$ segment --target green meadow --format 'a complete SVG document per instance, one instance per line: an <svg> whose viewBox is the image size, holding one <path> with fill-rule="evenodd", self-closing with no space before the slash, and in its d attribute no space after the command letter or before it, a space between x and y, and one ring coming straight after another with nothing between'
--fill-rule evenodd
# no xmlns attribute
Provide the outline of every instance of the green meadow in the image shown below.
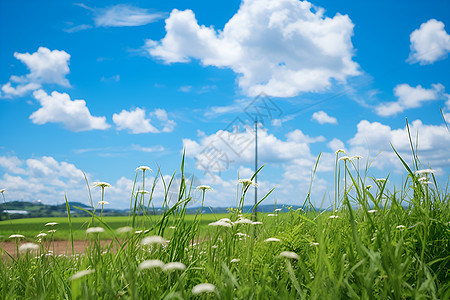
<svg viewBox="0 0 450 300"><path fill-rule="evenodd" d="M387 187L388 178L378 179L366 177L367 170L359 171L358 157L349 157L337 151L336 158L336 196L331 210L320 212L316 211L308 195L302 208L282 213L258 214L257 218L251 213L242 213L247 191L254 185L253 178L239 181L236 205L227 215L185 214L192 200L190 193L192 188L182 176L176 203L168 203L168 192L172 181L164 183L166 197L160 215L145 216L152 199L152 193L145 198L138 187L132 191L131 215L127 217L103 217L101 210L87 218L71 218L59 219L26 219L0 222L0 232L16 245L16 253L3 253L0 265L0 298L5 299L238 299L450 299L450 193L437 182L431 169L421 169L418 161L411 167L399 157L405 167L406 179L402 186L390 191ZM55 238L70 240L85 239L87 246L83 254L69 251L66 255L57 255L51 252L51 243ZM208 186L200 186L204 199L208 197ZM57 226L44 225L49 222L58 222ZM112 239L107 244L101 242L104 238ZM259 199L261 204L270 193Z"/></svg>

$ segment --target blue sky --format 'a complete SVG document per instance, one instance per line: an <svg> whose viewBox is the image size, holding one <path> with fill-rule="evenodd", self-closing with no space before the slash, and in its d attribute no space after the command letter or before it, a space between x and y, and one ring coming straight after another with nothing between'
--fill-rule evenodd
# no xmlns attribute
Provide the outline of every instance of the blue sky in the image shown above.
<svg viewBox="0 0 450 300"><path fill-rule="evenodd" d="M449 75L450 29L450 3L443 1L363 1L341 1L249 0L245 1L87 1L76 3L65 1L4 1L0 3L0 32L3 40L0 52L0 189L6 188L6 200L40 201L53 204L64 202L64 193L73 201L88 202L88 193L81 170L86 173L90 182L104 181L113 185L105 194L112 207L124 208L128 207L136 166L147 165L156 171L159 167L166 178L179 168L183 148L187 155L187 173L195 175L195 184L207 184L215 189L206 197L210 206L231 206L235 203L236 179L250 177L253 169L253 137L251 111L266 113L261 106L271 107L272 114L259 117L259 164L266 164L259 178L260 195L277 186L267 203L302 204L308 190L312 169L318 155L322 153L313 187L313 198L317 206L327 206L334 197L334 166L336 149L344 149L348 155L361 155L360 166L371 162L368 175L376 178L390 176L389 185L399 185L407 175L390 147L390 142L410 163L411 157L405 122L407 117L414 137L419 136L418 148L423 168L431 167L443 185L446 181L450 164L450 137L439 109L450 119ZM154 198L156 206L161 203L162 190L159 184ZM95 198L100 191L92 190Z"/></svg>

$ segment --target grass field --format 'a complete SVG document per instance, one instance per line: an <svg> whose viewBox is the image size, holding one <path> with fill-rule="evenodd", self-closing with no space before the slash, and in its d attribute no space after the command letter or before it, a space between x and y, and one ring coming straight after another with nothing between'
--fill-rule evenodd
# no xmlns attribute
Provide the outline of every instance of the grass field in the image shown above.
<svg viewBox="0 0 450 300"><path fill-rule="evenodd" d="M38 234L42 233L46 233L50 230L56 230L53 234L54 240L67 240L70 233L69 221L67 217L55 217L53 218L30 218L0 221L0 241L8 241L8 237L13 234L21 234L25 236L25 240L31 241L35 241ZM74 239L79 240L86 238L86 230L92 220L90 217L78 217L71 219ZM103 221L109 225L113 230L130 225L129 217L125 216L117 216L109 217L103 217ZM156 224L160 216L150 215L152 216L139 217L137 222L141 226L136 226L135 230L145 230ZM205 229L208 224L222 218L226 217L227 214L203 214L200 218L199 227ZM106 232L101 237L108 240L114 236L111 232ZM193 222L195 215L186 215L186 222ZM46 226L44 224L55 222L59 224L52 226ZM143 222L149 226L142 226Z"/></svg>
<svg viewBox="0 0 450 300"><path fill-rule="evenodd" d="M400 190L388 191L385 180L366 178L348 157L339 158L339 151L336 156L337 178L336 195L332 211L318 213L306 197L304 209L270 215L260 215L258 222L241 212L246 193L252 184L251 179L239 182L238 206L228 214L217 216L218 221L211 215L186 215L186 208L191 201L185 181L181 181L178 202L172 205L163 204L163 214L147 218L138 216L142 207L148 207L140 193L135 193L131 219L95 216L91 219L68 218L67 221L51 219L18 220L13 223L32 243L19 246L20 236L8 238L17 243L19 255L0 261L0 299L111 299L115 298L136 299L374 299L450 299L450 193L438 185L431 169L418 170L418 164L411 168L404 162L407 178ZM35 236L37 232L48 230L43 225L47 222L59 221L57 232L71 240L80 237L86 238L88 245L84 254L53 255ZM100 240L110 235L112 241L105 245ZM2 221L2 231L9 225ZM134 227L115 230L125 225ZM149 230L135 234L138 229Z"/></svg>

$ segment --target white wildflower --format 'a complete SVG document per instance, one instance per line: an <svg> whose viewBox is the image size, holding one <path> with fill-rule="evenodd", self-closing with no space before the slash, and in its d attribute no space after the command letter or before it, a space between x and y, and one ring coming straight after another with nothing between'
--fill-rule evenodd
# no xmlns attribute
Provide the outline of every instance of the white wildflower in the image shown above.
<svg viewBox="0 0 450 300"><path fill-rule="evenodd" d="M405 227L405 225L399 225L395 227L398 229L404 229Z"/></svg>
<svg viewBox="0 0 450 300"><path fill-rule="evenodd" d="M231 228L232 226L232 224L228 223L229 222L218 220L220 221L213 222L208 224L208 226L218 226Z"/></svg>
<svg viewBox="0 0 450 300"><path fill-rule="evenodd" d="M211 248L216 249L218 248L218 245L212 245Z"/></svg>
<svg viewBox="0 0 450 300"><path fill-rule="evenodd" d="M233 259L229 262L232 263L240 262L240 259Z"/></svg>
<svg viewBox="0 0 450 300"><path fill-rule="evenodd" d="M343 153L345 153L345 151L341 149L339 149L335 151L336 154Z"/></svg>
<svg viewBox="0 0 450 300"><path fill-rule="evenodd" d="M277 238L271 237L269 239L268 237L265 241L264 239L264 242L281 242L281 240Z"/></svg>
<svg viewBox="0 0 450 300"><path fill-rule="evenodd" d="M45 233L40 233L35 237L40 238L42 238L47 236L47 234Z"/></svg>
<svg viewBox="0 0 450 300"><path fill-rule="evenodd" d="M99 200L98 205L104 205L111 204L109 202L105 201L100 201Z"/></svg>
<svg viewBox="0 0 450 300"><path fill-rule="evenodd" d="M252 222L251 225L263 225L263 223L259 221L254 221L256 222Z"/></svg>
<svg viewBox="0 0 450 300"><path fill-rule="evenodd" d="M131 232L133 231L133 228L129 226L124 226L126 227L121 227L116 230L117 232L117 233L121 234Z"/></svg>
<svg viewBox="0 0 450 300"><path fill-rule="evenodd" d="M377 212L377 210L369 210L368 213L372 213L370 214Z"/></svg>
<svg viewBox="0 0 450 300"><path fill-rule="evenodd" d="M136 168L136 171L142 170L143 172L148 171L152 172L152 169L150 167L146 166L138 166L140 167Z"/></svg>
<svg viewBox="0 0 450 300"><path fill-rule="evenodd" d="M240 237L250 237L248 235L240 232L237 232L236 235Z"/></svg>
<svg viewBox="0 0 450 300"><path fill-rule="evenodd" d="M282 251L284 252L281 252L279 256L282 257L284 257L292 259L298 259L296 260L300 259L299 255L294 252L286 251Z"/></svg>
<svg viewBox="0 0 450 300"><path fill-rule="evenodd" d="M215 292L216 288L215 285L208 283L202 283L197 285L192 288L192 294L195 295L199 295L203 293L211 293Z"/></svg>
<svg viewBox="0 0 450 300"><path fill-rule="evenodd" d="M46 231L49 233L53 233L52 234L56 232L56 229L53 229L51 230Z"/></svg>
<svg viewBox="0 0 450 300"><path fill-rule="evenodd" d="M355 155L355 156L350 157L350 160L357 159L362 159L363 157L359 155Z"/></svg>
<svg viewBox="0 0 450 300"><path fill-rule="evenodd" d="M319 243L315 242L314 242L310 243L311 248L312 247L317 246L319 246Z"/></svg>
<svg viewBox="0 0 450 300"><path fill-rule="evenodd" d="M153 260L146 260L139 264L138 269L139 267L139 270L149 269L156 268L162 268L164 267L164 263L162 261L155 259Z"/></svg>
<svg viewBox="0 0 450 300"><path fill-rule="evenodd" d="M386 178L377 178L376 181L381 182L385 182L386 180Z"/></svg>
<svg viewBox="0 0 450 300"><path fill-rule="evenodd" d="M76 273L69 278L70 281L76 280L81 278L87 275L91 274L95 272L96 271L92 269L90 270L83 270Z"/></svg>
<svg viewBox="0 0 450 300"><path fill-rule="evenodd" d="M429 181L422 181L421 184L424 185L433 184L433 182Z"/></svg>
<svg viewBox="0 0 450 300"><path fill-rule="evenodd" d="M331 219L336 219L340 217L336 215L332 215L328 218Z"/></svg>
<svg viewBox="0 0 450 300"><path fill-rule="evenodd" d="M250 220L246 218L242 217L238 219L235 223L236 224L251 224L254 223Z"/></svg>
<svg viewBox="0 0 450 300"><path fill-rule="evenodd" d="M282 210L281 208L278 208L274 210L276 211L274 212L278 212Z"/></svg>
<svg viewBox="0 0 450 300"><path fill-rule="evenodd" d="M144 231L140 230L138 230L134 232L136 233L134 234L140 234Z"/></svg>
<svg viewBox="0 0 450 300"><path fill-rule="evenodd" d="M352 159L348 156L343 156L339 158L338 161L344 160L345 161Z"/></svg>
<svg viewBox="0 0 450 300"><path fill-rule="evenodd" d="M50 222L48 223L47 223L43 226L54 226L60 224L56 222Z"/></svg>
<svg viewBox="0 0 450 300"><path fill-rule="evenodd" d="M171 263L167 263L163 268L162 267L163 271L171 271L178 270L182 271L186 269L186 267L183 263L179 262L169 262Z"/></svg>
<svg viewBox="0 0 450 300"><path fill-rule="evenodd" d="M110 187L112 186L108 183L104 182L95 182L94 181L93 188L98 187L104 188L106 187Z"/></svg>
<svg viewBox="0 0 450 300"><path fill-rule="evenodd" d="M266 216L271 217L277 217L277 214L269 214Z"/></svg>
<svg viewBox="0 0 450 300"><path fill-rule="evenodd" d="M146 245L159 244L163 244L167 243L167 240L160 236L155 236L157 235L153 236L146 237L141 241L141 245Z"/></svg>
<svg viewBox="0 0 450 300"><path fill-rule="evenodd" d="M38 245L34 243L26 243L22 244L19 248L20 253L21 252L31 250L37 250L39 249L39 245Z"/></svg>
<svg viewBox="0 0 450 300"><path fill-rule="evenodd" d="M420 170L415 171L415 173L413 174L419 175L424 174L428 174L435 173L435 171L431 169L424 169Z"/></svg>
<svg viewBox="0 0 450 300"><path fill-rule="evenodd" d="M95 233L101 233L105 231L104 228L100 227L91 227L86 230L86 234Z"/></svg>
<svg viewBox="0 0 450 300"><path fill-rule="evenodd" d="M210 186L204 185L200 185L195 188L198 190L206 191L209 190L213 190Z"/></svg>
<svg viewBox="0 0 450 300"><path fill-rule="evenodd" d="M239 179L239 181L238 182L242 184L243 184L244 187L250 186L251 185L256 187L257 185L253 180L249 179Z"/></svg>
<svg viewBox="0 0 450 300"><path fill-rule="evenodd" d="M418 178L419 183L421 181L427 181L428 180L427 177L422 177Z"/></svg>
<svg viewBox="0 0 450 300"><path fill-rule="evenodd" d="M16 238L17 239L21 238L25 238L26 237L20 234L13 234L9 236L9 239Z"/></svg>

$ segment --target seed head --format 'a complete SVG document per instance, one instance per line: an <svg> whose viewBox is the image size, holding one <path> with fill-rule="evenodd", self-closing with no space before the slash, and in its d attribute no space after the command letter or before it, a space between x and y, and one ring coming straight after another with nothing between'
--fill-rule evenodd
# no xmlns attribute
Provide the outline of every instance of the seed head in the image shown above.
<svg viewBox="0 0 450 300"><path fill-rule="evenodd" d="M141 241L141 245L144 246L155 244L163 244L167 243L167 240L160 236L155 236L157 235L153 236L146 237Z"/></svg>
<svg viewBox="0 0 450 300"><path fill-rule="evenodd" d="M280 257L284 257L292 259L296 259L296 260L300 259L299 255L294 252L286 251L284 251L280 253Z"/></svg>
<svg viewBox="0 0 450 300"><path fill-rule="evenodd" d="M183 263L179 262L168 262L163 268L162 267L163 271L168 271L168 272L176 270L184 271L186 268L186 267Z"/></svg>
<svg viewBox="0 0 450 300"><path fill-rule="evenodd" d="M277 238L271 237L269 238L268 238L265 240L263 241L268 242L281 242L281 240Z"/></svg>
<svg viewBox="0 0 450 300"><path fill-rule="evenodd" d="M142 170L143 172L148 171L152 172L152 169L150 167L146 166L141 166L137 168L136 167L136 171Z"/></svg>
<svg viewBox="0 0 450 300"><path fill-rule="evenodd" d="M86 276L95 272L96 271L92 269L90 270L83 270L76 273L69 278L70 282L71 281L82 278L82 277Z"/></svg>
<svg viewBox="0 0 450 300"><path fill-rule="evenodd" d="M106 187L110 187L112 186L108 183L104 182L95 182L94 181L93 188L98 187L104 188Z"/></svg>
<svg viewBox="0 0 450 300"><path fill-rule="evenodd" d="M19 251L22 252L30 250L37 250L39 249L39 245L38 245L34 243L26 243L22 244L19 248Z"/></svg>
<svg viewBox="0 0 450 300"><path fill-rule="evenodd" d="M209 190L213 190L210 186L204 185L200 185L195 188L198 190L206 191Z"/></svg>
<svg viewBox="0 0 450 300"><path fill-rule="evenodd" d="M192 288L192 294L195 295L199 295L203 293L211 293L215 292L216 288L215 285L214 285L210 283L202 283L197 285Z"/></svg>
<svg viewBox="0 0 450 300"><path fill-rule="evenodd" d="M156 268L162 268L164 267L164 263L161 261L156 259L154 260L146 260L139 264L138 269L139 267L139 270L149 269Z"/></svg>
<svg viewBox="0 0 450 300"><path fill-rule="evenodd" d="M54 226L60 224L56 222L50 222L48 223L47 223L43 226Z"/></svg>
<svg viewBox="0 0 450 300"><path fill-rule="evenodd" d="M86 230L86 234L95 233L101 233L105 231L104 228L100 227L91 227Z"/></svg>

